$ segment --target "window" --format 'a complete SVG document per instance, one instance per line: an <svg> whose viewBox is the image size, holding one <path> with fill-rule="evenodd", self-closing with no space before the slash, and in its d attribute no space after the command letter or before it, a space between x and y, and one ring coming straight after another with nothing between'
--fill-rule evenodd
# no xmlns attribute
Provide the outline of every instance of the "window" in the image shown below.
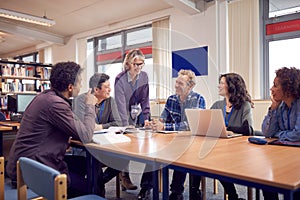
<svg viewBox="0 0 300 200"><path fill-rule="evenodd" d="M277 17L287 15L296 13L300 11L300 6L299 1L291 0L269 0L269 18Z"/></svg>
<svg viewBox="0 0 300 200"><path fill-rule="evenodd" d="M152 29L151 25L146 25L148 26L144 26L115 33L107 35L97 37L93 38L94 43L95 67L95 72L100 72L108 74L110 78L111 89L112 87L111 95L114 96L114 84L115 78L123 69L123 61L127 51L136 48L140 48L143 52L146 58L145 61L145 66L143 67L143 71L147 72L149 79L150 94L149 95L150 99L156 99L156 86L154 83L153 69L152 48ZM91 40L88 41L91 42Z"/></svg>
<svg viewBox="0 0 300 200"><path fill-rule="evenodd" d="M260 6L262 6L261 13L262 18L264 19L262 23L262 29L264 32L262 36L263 40L263 76L263 81L264 89L262 95L264 99L269 99L270 93L270 87L272 86L275 75L276 70L282 67L293 67L300 68L300 61L297 54L300 50L300 12L300 1L288 0L283 1L279 0L262 0Z"/></svg>
<svg viewBox="0 0 300 200"><path fill-rule="evenodd" d="M270 76L269 84L270 88L273 84L273 81L275 77L275 70L280 68L283 67L295 67L300 68L299 54L300 50L300 38L293 38L295 39L278 40L269 42L269 73L270 71L269 78Z"/></svg>
<svg viewBox="0 0 300 200"><path fill-rule="evenodd" d="M39 57L38 52L33 52L35 53L32 53L16 57L14 57L14 59L19 60L21 60L25 62L39 62Z"/></svg>
<svg viewBox="0 0 300 200"><path fill-rule="evenodd" d="M129 32L127 34L127 42L126 42L128 46L139 44L143 43L152 42L152 29L150 28L146 28L148 29L143 29L135 31Z"/></svg>

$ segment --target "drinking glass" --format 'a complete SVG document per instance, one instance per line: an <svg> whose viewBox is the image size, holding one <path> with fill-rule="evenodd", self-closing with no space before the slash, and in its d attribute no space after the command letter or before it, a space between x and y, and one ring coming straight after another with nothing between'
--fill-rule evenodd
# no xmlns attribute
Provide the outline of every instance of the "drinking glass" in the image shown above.
<svg viewBox="0 0 300 200"><path fill-rule="evenodd" d="M131 108L131 119L132 117L134 127L136 127L138 115L139 115L141 111L141 107L138 105L132 105Z"/></svg>

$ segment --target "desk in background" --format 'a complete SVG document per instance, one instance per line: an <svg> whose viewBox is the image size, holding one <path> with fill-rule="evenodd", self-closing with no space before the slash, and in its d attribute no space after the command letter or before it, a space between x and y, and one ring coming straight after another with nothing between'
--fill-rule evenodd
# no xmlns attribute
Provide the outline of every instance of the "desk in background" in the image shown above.
<svg viewBox="0 0 300 200"><path fill-rule="evenodd" d="M0 146L1 144L0 151L0 156L3 156L3 145L4 147L3 134L5 132L17 132L17 131L19 128L20 124L19 122L7 121L1 121L0 124Z"/></svg>

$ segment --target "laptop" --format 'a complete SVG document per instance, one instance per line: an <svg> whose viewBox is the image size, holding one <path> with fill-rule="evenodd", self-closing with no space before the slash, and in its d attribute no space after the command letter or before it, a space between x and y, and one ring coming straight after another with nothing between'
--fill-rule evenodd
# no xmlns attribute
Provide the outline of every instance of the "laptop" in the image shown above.
<svg viewBox="0 0 300 200"><path fill-rule="evenodd" d="M211 137L230 138L241 136L242 136L242 134L234 133L230 131L226 131L226 128L222 111L221 109L199 109L195 108L197 109L185 109L186 114L189 125L192 135L207 136Z"/></svg>

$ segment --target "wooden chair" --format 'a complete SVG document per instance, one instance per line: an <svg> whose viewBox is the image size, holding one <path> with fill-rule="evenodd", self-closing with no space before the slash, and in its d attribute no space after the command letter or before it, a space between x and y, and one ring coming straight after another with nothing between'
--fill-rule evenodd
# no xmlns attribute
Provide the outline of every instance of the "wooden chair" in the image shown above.
<svg viewBox="0 0 300 200"><path fill-rule="evenodd" d="M4 168L5 162L4 157L0 157L0 199L4 199L4 187L5 177Z"/></svg>
<svg viewBox="0 0 300 200"><path fill-rule="evenodd" d="M17 194L18 200L27 200L27 188L31 189L35 193L42 197L37 199L60 200L67 200L67 178L66 174L62 174L56 170L41 163L31 159L22 157L17 161ZM75 200L103 200L105 199L96 195L85 195L78 197L72 199Z"/></svg>

